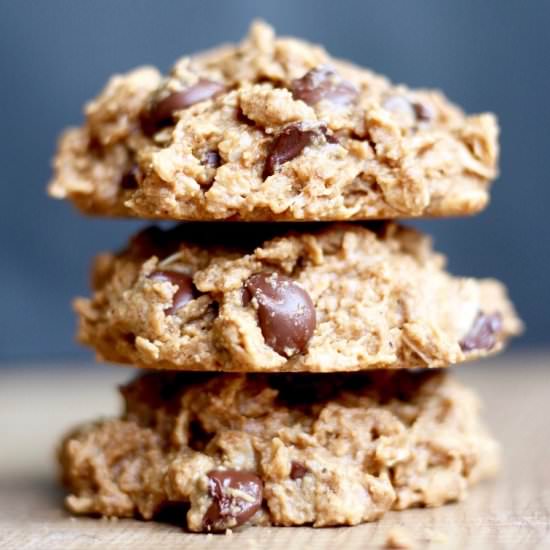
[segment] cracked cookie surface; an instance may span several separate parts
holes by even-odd
[[[339,220],[461,215],[478,212],[488,203],[490,183],[497,175],[498,129],[495,117],[489,113],[467,116],[437,91],[409,89],[352,64],[331,58],[322,48],[296,39],[275,36],[270,26],[256,22],[243,43],[180,59],[165,78],[153,67],[143,67],[112,78],[100,95],[86,106],[84,126],[67,130],[60,141],[49,191],[53,197],[71,199],[84,213],[93,214],[179,220]]]
[[[93,294],[90,299],[80,298],[74,303],[80,319],[79,340],[96,349],[99,359],[161,369],[194,370],[330,372],[380,368],[443,367],[497,352],[522,328],[503,287],[497,280],[454,277],[445,271],[445,257],[432,251],[430,239],[416,231],[392,223],[360,224],[355,223],[319,224],[188,223],[164,231],[154,226],[138,234],[121,253],[98,256],[93,272]]]
[[[377,519],[390,509],[399,510],[415,506],[436,506],[464,498],[470,485],[497,472],[499,459],[498,446],[485,430],[479,418],[479,403],[475,394],[443,371],[403,371],[313,375],[291,374],[260,375],[201,373],[146,373],[121,389],[126,405],[121,417],[80,426],[64,439],[59,455],[64,479],[70,493],[65,502],[73,513],[151,519],[161,516],[169,505],[178,504],[172,519],[194,531],[221,531],[241,525],[351,525]]]

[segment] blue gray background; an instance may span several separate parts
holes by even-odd
[[[120,246],[141,223],[83,218],[68,204],[48,200],[44,190],[57,135],[64,126],[80,123],[83,102],[96,94],[112,73],[150,62],[166,70],[177,57],[226,41],[236,41],[244,35],[252,18],[260,16],[272,23],[280,33],[297,35],[324,44],[334,55],[350,58],[409,85],[439,87],[469,111],[495,110],[502,125],[502,174],[495,186],[490,209],[475,218],[421,222],[421,226],[432,233],[439,249],[449,254],[450,268],[460,274],[497,277],[506,282],[529,330],[516,346],[549,344],[550,314],[548,304],[550,273],[548,211],[550,207],[550,187],[548,179],[550,104],[549,38],[550,2],[499,0],[404,0],[380,1],[318,0],[156,1],[0,0],[0,204],[0,360],[67,357],[84,353],[73,341],[75,323],[69,304],[73,297],[87,292],[89,262],[96,252]]]

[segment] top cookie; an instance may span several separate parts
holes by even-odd
[[[178,220],[336,220],[458,215],[478,213],[488,202],[488,187],[497,174],[498,128],[493,114],[467,116],[437,91],[409,90],[367,70],[330,57],[322,48],[291,38],[276,38],[272,29],[263,23],[255,23],[243,43],[180,59],[165,78],[153,67],[143,67],[111,79],[102,93],[85,107],[86,121],[83,127],[68,129],[61,138],[49,190],[53,197],[71,199],[84,213]]]

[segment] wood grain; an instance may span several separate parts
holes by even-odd
[[[68,427],[82,420],[117,413],[117,400],[114,386],[132,375],[128,369],[91,365],[21,365],[0,369],[0,549],[111,549],[172,548],[222,550],[283,549],[359,549],[382,548],[391,529],[399,525],[407,531],[416,548],[506,548],[521,549],[550,548],[550,354],[515,355],[455,369],[457,376],[478,389],[485,402],[485,417],[504,449],[504,465],[499,479],[475,487],[466,501],[436,509],[421,509],[389,513],[380,522],[349,528],[328,529],[294,528],[247,528],[230,536],[189,534],[174,526],[128,520],[111,521],[86,518],[72,518],[63,509],[63,493],[57,485],[53,449],[60,436]]]

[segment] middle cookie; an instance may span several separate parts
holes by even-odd
[[[93,271],[93,299],[78,299],[74,305],[80,317],[79,340],[95,348],[100,359],[152,368],[187,370],[335,372],[379,368],[442,367],[499,351],[510,336],[520,333],[521,325],[503,287],[498,281],[453,277],[445,271],[445,257],[432,251],[430,238],[394,223],[358,224],[194,224],[183,224],[167,231],[154,227],[139,233],[122,253],[98,256]]]

